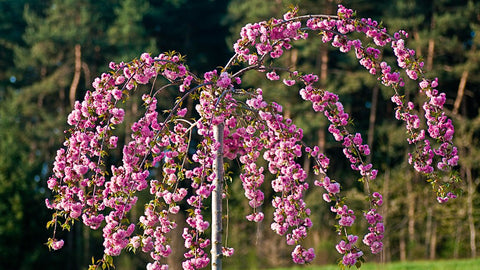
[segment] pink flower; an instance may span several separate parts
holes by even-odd
[[[151,57],[149,53],[143,53],[140,58],[140,60],[141,60],[148,64],[152,64],[154,61],[152,57]]]
[[[325,188],[329,193],[336,194],[340,192],[340,184],[338,183],[331,183],[327,185],[326,184]]]
[[[79,175],[83,175],[88,172],[88,167],[84,165],[81,165],[77,164],[75,166],[74,164],[74,169]]]
[[[423,79],[419,84],[420,88],[423,89],[427,88],[429,86],[429,82],[425,79]]]
[[[130,243],[134,249],[135,249],[139,248],[141,244],[141,240],[139,236],[135,236],[130,239]]]
[[[153,262],[155,263],[148,263],[146,267],[147,270],[167,270],[168,268],[168,266],[166,265],[162,265],[157,261]]]
[[[342,263],[346,266],[352,266],[356,264],[358,258],[362,256],[363,254],[363,252],[361,251],[357,252],[351,252],[347,253],[343,256]]]
[[[449,199],[449,197],[442,197],[438,196],[437,199],[438,202],[442,204],[442,203],[446,203]]]
[[[248,54],[248,61],[249,65],[254,65],[258,63],[258,56],[254,54],[250,54],[249,56]]]
[[[231,83],[231,80],[228,73],[226,72],[222,72],[217,81],[217,86],[221,88],[225,89],[229,87]]]
[[[118,139],[113,132],[114,126],[124,121],[125,111],[115,106],[124,96],[122,92],[153,81],[158,74],[178,86],[180,92],[188,91],[195,76],[181,62],[183,57],[174,53],[162,54],[154,59],[147,53],[143,53],[137,61],[117,64],[112,62],[109,66],[115,72],[105,73],[91,84],[95,90],[87,92],[83,102],[76,102],[67,120],[73,127],[62,151],[57,152],[53,170],[55,174],[47,182],[48,188],[57,194],[52,202],[46,200],[47,207],[63,214],[54,216],[77,219],[82,216],[83,223],[93,229],[103,228],[105,254],[117,257],[127,246],[149,252],[153,261],[146,266],[151,270],[167,269],[159,262],[171,253],[167,234],[177,225],[170,216],[179,212],[185,198],[190,210],[182,236],[187,250],[183,264],[184,269],[199,269],[210,263],[205,249],[211,242],[203,237],[210,224],[204,220],[203,211],[214,187],[212,168],[220,144],[213,138],[212,125],[225,122],[224,156],[231,159],[238,157],[242,165],[241,183],[253,212],[245,218],[256,223],[264,219],[264,214],[258,211],[265,198],[261,188],[265,179],[264,170],[269,170],[276,177],[269,183],[275,192],[272,202],[274,209],[271,229],[286,238],[287,244],[295,245],[305,238],[312,223],[304,197],[309,185],[306,172],[298,161],[303,154],[303,130],[294,125],[282,112],[282,105],[264,100],[261,89],[247,88],[249,114],[241,114],[243,106],[229,90],[236,83],[242,89],[240,76],[248,69],[264,72],[268,80],[281,80],[274,69],[291,72],[289,77],[282,82],[288,86],[303,82],[299,96],[311,102],[313,110],[324,115],[330,124],[328,130],[343,147],[343,152],[351,168],[359,172],[365,182],[375,179],[377,171],[363,159],[370,154],[369,146],[363,143],[360,134],[351,134],[348,127],[351,121],[337,95],[314,86],[319,77],[314,74],[302,75],[297,71],[271,65],[271,58],[277,58],[292,48],[293,41],[308,38],[293,10],[279,19],[247,25],[241,31],[240,38],[234,46],[236,55],[220,75],[216,69],[203,75],[204,80],[195,79],[196,87],[180,97],[179,103],[193,93],[198,99],[197,110],[198,122],[177,121],[186,116],[187,110],[179,108],[166,118],[159,117],[156,96],[144,95],[145,115],[131,125],[132,133],[123,147],[121,162],[105,172],[105,144],[112,149],[117,147]],[[336,17],[325,19],[309,17],[306,27],[321,32],[323,42],[329,42],[343,52],[354,50],[360,64],[383,84],[396,89],[405,85],[404,77],[419,81],[420,92],[428,96],[423,108],[426,117],[415,115],[413,103],[396,93],[391,99],[395,106],[395,117],[405,122],[410,143],[417,147],[409,156],[409,161],[418,171],[429,174],[437,170],[449,171],[458,161],[458,151],[452,143],[455,128],[442,110],[447,98],[436,89],[439,81],[424,78],[423,63],[415,59],[415,51],[408,49],[403,38],[409,35],[401,30],[392,37],[374,19],[353,19],[353,11],[339,5]],[[313,183],[326,189],[322,199],[332,203],[331,211],[336,213],[337,226],[345,237],[335,248],[343,255],[342,263],[346,266],[355,265],[363,254],[356,247],[358,236],[349,234],[356,217],[340,197],[340,184],[328,178],[329,160],[317,147],[304,149],[316,162],[315,175],[322,179]],[[383,217],[376,212],[384,200],[377,191],[368,196],[371,208],[364,212],[369,232],[362,238],[373,254],[382,251],[384,232]],[[130,237],[136,227],[125,223],[128,212],[136,203],[139,197],[134,193],[148,187],[149,182],[151,195],[165,202],[163,207],[156,207],[156,203],[147,203],[143,214],[139,219],[141,236]],[[303,264],[312,261],[315,256],[313,250],[297,245],[291,254],[294,262]],[[391,45],[397,63],[406,73],[394,72],[388,62],[382,62],[380,47]],[[356,31],[373,41],[376,47],[369,47],[358,40],[350,40],[347,34]],[[438,200],[442,203],[457,196],[448,191],[448,184],[439,187]],[[190,153],[190,132],[194,126],[200,138],[196,152]],[[161,180],[147,181],[150,166],[161,167]],[[239,64],[247,62],[250,66],[232,79],[233,69],[230,64]],[[63,247],[63,240],[49,239],[50,247],[55,250]],[[232,255],[233,248],[223,248],[224,257]],[[261,155],[264,160],[261,167],[256,164]],[[428,135],[436,141],[430,146]],[[420,131],[424,119],[427,126]],[[189,185],[193,189],[188,191],[185,185]],[[183,165],[188,163],[188,170]]]
[[[117,68],[117,64],[114,62],[110,62],[109,64],[109,68],[113,70],[116,70]]]
[[[118,137],[114,136],[111,136],[109,139],[109,147],[111,148],[115,148],[117,147]]]
[[[227,257],[231,257],[233,255],[234,251],[234,249],[233,248],[223,247],[222,248],[222,252],[223,256]]]
[[[291,86],[295,84],[295,80],[291,80],[283,79],[283,83],[288,86]]]
[[[121,75],[117,77],[115,81],[115,84],[118,85],[119,85],[125,82],[125,77]]]
[[[112,91],[112,94],[115,99],[116,100],[120,100],[122,97],[122,91],[120,89],[116,88],[115,87]]]
[[[82,213],[82,209],[83,207],[81,203],[76,203],[70,206],[70,217],[74,218],[75,219],[79,217]]]
[[[58,250],[62,248],[64,244],[64,240],[59,240],[53,239],[53,242],[51,244],[51,248],[54,250]]]
[[[264,214],[261,212],[257,212],[259,213],[253,213],[246,216],[246,219],[250,221],[257,222],[257,223],[263,220],[264,218]]]
[[[371,248],[371,252],[374,254],[376,254],[382,251],[383,249],[383,243],[378,241],[376,241],[369,247]]]
[[[291,254],[292,256],[293,261],[298,264],[303,264],[311,262],[315,257],[315,253],[313,248],[309,248],[308,250],[303,247],[299,245],[297,245]]]
[[[267,72],[266,76],[268,79],[273,81],[281,79],[280,78],[280,76],[275,73],[277,72],[273,71],[268,73]]]
[[[379,206],[381,206],[383,203],[383,198],[381,194],[377,192],[374,192],[372,195],[373,199],[373,203]]]
[[[182,108],[184,109],[180,109],[177,114],[178,116],[183,117],[185,116],[187,112],[187,108]]]
[[[111,123],[112,122],[114,124],[118,124],[122,122],[123,122],[124,117],[125,113],[123,109],[119,108],[114,108],[110,110],[110,112],[112,115]]]

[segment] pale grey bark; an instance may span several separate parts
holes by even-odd
[[[213,129],[215,141],[219,143],[219,146],[217,150],[213,165],[213,169],[216,175],[215,179],[212,183],[215,187],[212,193],[212,221],[211,246],[212,244],[211,253],[211,270],[222,270],[222,202],[223,182],[224,174],[223,151],[223,139],[224,125],[222,124],[214,125]]]

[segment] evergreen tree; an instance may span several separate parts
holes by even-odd
[[[231,56],[229,49],[225,43],[225,38],[228,28],[221,24],[226,14],[226,8],[229,1],[217,0],[151,0],[149,5],[150,7],[144,19],[144,24],[147,31],[147,36],[154,38],[158,47],[160,52],[171,51],[177,51],[187,56],[190,68],[194,71],[201,71],[210,70],[215,68],[212,63],[225,63]]]
[[[52,256],[44,244],[47,235],[40,223],[47,221],[48,212],[44,210],[43,202],[46,195],[46,188],[44,182],[48,174],[47,163],[42,158],[37,146],[39,142],[33,142],[31,135],[36,127],[25,117],[21,113],[24,106],[30,106],[30,104],[23,105],[17,100],[22,97],[10,89],[5,94],[4,99],[0,100],[0,245],[0,269],[59,269],[60,265],[65,265],[62,258]]]
[[[36,207],[24,208],[24,215],[44,204],[42,197],[48,195],[39,193],[42,190],[50,169],[47,165],[51,163],[55,150],[61,142],[61,127],[66,125],[65,111],[73,106],[73,102],[80,93],[80,89],[85,90],[89,88],[86,84],[91,82],[90,74],[98,72],[95,66],[96,61],[105,62],[99,47],[104,25],[99,18],[101,14],[97,13],[95,1],[65,1],[54,0],[50,1],[41,1],[43,9],[36,9],[39,5],[25,5],[24,17],[26,23],[22,45],[14,47],[15,57],[15,76],[17,80],[13,92],[3,104],[10,104],[15,109],[5,110],[6,119],[22,124],[11,125],[7,132],[21,140],[16,157],[11,155],[4,156],[14,162],[25,163],[25,172],[15,177],[15,169],[10,166],[4,175],[7,182],[22,183],[26,202],[19,201],[19,208],[29,203]],[[89,246],[88,237],[80,246],[68,246],[65,253],[63,265],[68,269],[77,269],[81,262],[85,263],[88,258],[84,258],[82,254]],[[45,249],[45,239],[35,239],[35,256],[40,256]],[[82,232],[77,230],[66,236],[81,238]],[[8,137],[1,137],[2,146],[9,147]],[[30,233],[40,235],[41,226],[36,226]],[[32,223],[35,218],[25,216],[25,220]],[[11,193],[10,200],[19,196],[15,193]],[[42,215],[44,211],[36,211],[34,215]],[[29,263],[19,259],[16,264]],[[36,220],[42,220],[45,216],[39,216]],[[31,203],[27,198],[36,201]],[[30,267],[34,268],[49,268],[47,267]],[[85,254],[93,252],[86,250]],[[29,169],[28,164],[33,164]]]
[[[141,0],[127,0],[121,1],[120,5],[114,9],[115,19],[112,25],[108,27],[107,33],[109,44],[112,49],[116,50],[116,56],[122,60],[132,59],[138,56],[138,52],[149,51],[156,54],[155,41],[152,37],[148,38],[143,23],[144,17],[147,13],[150,7],[147,1]]]
[[[14,48],[22,44],[23,44],[22,34],[24,31],[26,23],[22,15],[23,7],[28,4],[31,7],[35,9],[42,9],[44,2],[42,1],[37,1],[20,0],[16,1],[0,1],[0,11],[2,15],[0,18],[0,66],[2,67],[0,70],[0,99],[6,95],[6,88],[11,85],[17,82],[15,75],[13,54]]]

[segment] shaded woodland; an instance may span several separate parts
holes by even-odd
[[[144,52],[155,54],[174,50],[186,55],[189,69],[201,73],[226,64],[233,53],[232,45],[244,24],[281,16],[291,3],[300,7],[300,14],[332,14],[339,3],[356,10],[359,15],[381,21],[391,31],[403,29],[411,33],[407,44],[424,58],[426,71],[439,78],[439,88],[447,94],[446,108],[456,127],[455,141],[459,149],[463,195],[440,207],[429,184],[407,165],[408,146],[402,124],[395,119],[389,90],[377,84],[374,78],[360,68],[354,55],[342,54],[323,44],[320,39],[310,39],[289,52],[285,65],[319,73],[321,86],[339,95],[347,111],[356,122],[355,128],[364,135],[372,149],[372,162],[380,171],[374,185],[385,195],[382,210],[386,227],[384,251],[377,257],[369,257],[370,261],[390,261],[424,259],[476,258],[480,243],[480,114],[480,2],[471,0],[394,0],[390,1],[372,0],[343,1],[337,0],[228,0],[0,0],[0,168],[0,269],[85,269],[93,256],[99,257],[102,251],[101,232],[91,232],[78,225],[64,235],[67,245],[59,252],[50,252],[44,244],[51,233],[44,228],[51,214],[44,205],[45,198],[49,196],[46,185],[56,151],[63,141],[66,118],[76,100],[91,88],[91,80],[107,70],[109,61],[128,61]],[[233,174],[227,185],[231,196],[228,203],[228,245],[236,248],[235,256],[224,260],[224,269],[252,269],[291,265],[290,247],[270,229],[272,209],[264,205],[265,221],[257,225],[244,220],[249,207],[237,175]],[[256,74],[244,78],[262,88],[268,98],[284,105],[285,114],[293,119],[304,131],[304,139],[319,146],[331,159],[330,173],[345,187],[351,205],[363,205],[363,187],[354,175],[342,168],[349,165],[341,152],[341,148],[327,131],[327,123],[323,116],[316,114],[289,89],[280,83],[261,84]],[[337,240],[330,205],[321,199],[322,192],[317,189],[305,195],[312,211],[313,226],[308,242],[318,252],[314,264],[334,263],[339,257],[334,247]],[[116,259],[117,269],[143,269],[147,258],[134,255],[123,255]],[[135,117],[140,104],[132,103],[127,109],[127,117]],[[418,105],[424,102],[413,98],[418,87],[412,83],[405,89],[411,89],[411,100]],[[175,250],[170,259],[172,265],[182,257],[183,250]],[[166,93],[161,101],[166,107],[173,102]],[[172,241],[183,241],[179,232],[172,235]],[[365,230],[366,224],[359,222],[355,230]],[[124,125],[124,136],[129,136],[129,127]],[[118,160],[118,156],[112,155],[111,162]],[[305,169],[310,161],[305,159]]]

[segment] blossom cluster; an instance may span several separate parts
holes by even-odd
[[[378,171],[374,169],[371,163],[365,163],[366,157],[371,154],[368,145],[364,144],[359,132],[354,135],[350,133],[347,128],[350,121],[349,116],[344,110],[342,105],[338,100],[338,96],[327,91],[315,88],[312,84],[318,80],[318,76],[309,73],[301,78],[305,85],[300,91],[300,95],[303,99],[311,102],[313,110],[324,114],[330,122],[328,130],[336,140],[342,142],[344,156],[349,160],[351,169],[360,172],[361,178],[368,186],[369,182],[376,178]],[[344,232],[347,242],[343,239],[337,246],[337,251],[343,255],[342,263],[348,266],[355,265],[358,259],[363,256],[363,252],[356,247],[356,241],[358,237],[347,232],[347,228],[352,226],[356,218],[353,210],[348,207],[339,195],[341,187],[339,183],[330,179],[327,175],[327,171],[329,162],[325,157],[323,153],[319,153],[318,148],[314,148],[313,151],[309,150],[310,154],[316,159],[319,167],[318,174],[322,174],[321,181],[315,180],[314,185],[322,187],[326,191],[323,195],[323,199],[327,202],[335,201],[335,206],[331,206],[331,211],[337,215],[339,232]],[[382,245],[383,231],[377,234],[376,249],[371,252],[378,253],[381,249]],[[376,212],[377,207],[382,204],[377,203],[372,203],[370,212]],[[381,222],[383,218],[380,214],[376,214],[376,221]],[[374,192],[374,196],[381,196],[378,192]],[[368,246],[372,246],[370,242],[363,242]]]
[[[342,53],[354,49],[359,62],[363,66],[372,74],[378,76],[378,80],[384,85],[392,87],[395,92],[391,100],[397,105],[395,117],[405,122],[408,136],[408,142],[415,145],[415,151],[409,154],[409,161],[417,171],[424,174],[429,178],[437,192],[437,198],[441,203],[455,197],[451,185],[457,181],[455,175],[447,184],[437,180],[441,177],[434,167],[441,171],[448,172],[458,163],[458,152],[452,141],[454,132],[452,121],[447,117],[443,109],[446,98],[445,94],[437,90],[438,79],[427,79],[423,70],[424,63],[416,58],[415,51],[406,47],[404,38],[408,38],[408,33],[403,30],[398,31],[392,35],[388,34],[385,28],[378,28],[379,23],[371,19],[355,19],[351,17],[352,12],[341,5],[338,11],[339,19],[325,19],[313,18],[307,21],[307,26],[313,30],[322,31],[324,36],[322,40],[326,42],[332,42],[332,46],[337,47]],[[431,140],[426,137],[426,132],[421,125],[420,117],[415,111],[413,102],[407,101],[405,97],[398,92],[405,86],[404,79],[399,71],[395,71],[387,62],[381,60],[379,49],[371,46],[364,46],[360,39],[351,40],[346,35],[351,32],[359,32],[372,39],[374,44],[380,48],[390,45],[396,58],[397,66],[404,70],[407,78],[414,81],[421,80],[419,84],[419,93],[424,94],[427,98],[422,107],[426,121],[427,130]],[[431,139],[439,142],[439,146],[435,148]]]
[[[415,51],[405,47],[404,37],[408,39],[408,33],[402,30],[390,36],[385,28],[380,28],[379,23],[371,19],[353,19],[353,11],[340,5],[336,17],[322,16],[307,16],[306,26],[310,29],[321,33],[323,42],[331,42],[332,46],[345,53],[354,50],[360,64],[373,75],[378,76],[379,81],[386,86],[392,87],[395,93],[391,99],[397,104],[396,118],[406,121],[406,128],[409,135],[408,141],[415,144],[415,153],[410,155],[409,161],[415,169],[433,179],[434,187],[439,178],[432,165],[434,156],[439,156],[438,169],[448,172],[458,162],[457,149],[452,145],[453,125],[442,110],[446,95],[434,89],[438,84],[433,80],[434,85],[428,84],[429,80],[423,77],[420,91],[430,98],[423,106],[427,120],[428,131],[431,138],[441,142],[440,146],[434,149],[429,140],[425,138],[425,131],[420,129],[420,118],[414,111],[413,103],[400,101],[405,98],[397,94],[405,84],[401,73],[393,70],[391,66],[381,59],[381,48],[390,44],[397,60],[398,67],[405,70],[406,77],[416,81],[420,76],[424,76],[423,63],[415,58]],[[322,112],[331,123],[328,130],[336,140],[342,142],[344,154],[350,162],[353,170],[359,171],[366,185],[369,198],[373,202],[375,198],[369,190],[368,182],[376,178],[377,171],[363,161],[370,153],[369,146],[363,143],[360,134],[350,134],[347,129],[349,119],[336,95],[325,90],[317,90],[313,85],[319,78],[313,74],[299,76],[299,71],[294,71],[289,73],[306,84],[299,93],[303,99],[311,101],[315,111]],[[279,53],[272,53],[270,43],[289,44],[294,39],[307,38],[308,34],[297,27],[296,9],[284,15],[284,20],[272,20],[255,24],[248,24],[242,29],[241,37],[233,47],[239,56],[239,61],[244,61],[251,65],[260,65],[266,57],[276,58]],[[375,209],[382,204],[372,203],[366,218],[370,226],[368,236],[364,242],[375,254],[381,250],[381,240],[383,236],[383,227],[382,218]],[[317,181],[316,184],[325,188],[327,192],[324,196],[325,201],[331,201],[331,197],[336,197],[340,189],[338,183],[330,183],[328,177],[324,176],[323,181]],[[340,216],[341,226],[353,224],[354,214],[345,204],[331,210]],[[439,202],[443,202],[456,196],[448,188],[448,183],[443,185],[439,183],[437,189]],[[364,34],[367,39],[371,39],[377,47],[367,46],[359,39],[352,40],[347,35],[354,32]],[[281,80],[279,75],[275,69],[265,74],[269,80]],[[290,78],[285,84],[291,86],[296,82]],[[269,41],[268,37],[274,33],[284,33],[276,36]],[[284,29],[298,29],[294,37],[292,31],[287,31]],[[262,66],[261,72],[268,69]],[[252,53],[249,48],[256,48]],[[265,51],[257,48],[267,48]],[[375,235],[373,241],[371,235]]]
[[[292,254],[293,260],[298,263],[307,263],[313,260],[314,256],[313,249],[304,249],[300,243],[307,235],[308,229],[313,225],[309,218],[310,212],[303,199],[304,192],[308,189],[308,185],[305,181],[307,175],[301,166],[296,162],[296,158],[302,156],[301,140],[303,136],[303,131],[295,126],[291,120],[282,116],[282,107],[274,102],[268,103],[263,98],[263,90],[255,89],[245,103],[246,108],[238,107],[238,110],[247,110],[256,114],[246,113],[242,120],[245,124],[241,125],[236,118],[226,119],[226,129],[230,131],[225,133],[225,157],[234,158],[238,155],[243,170],[240,176],[245,193],[253,212],[246,217],[248,221],[261,222],[264,218],[264,213],[259,210],[264,200],[264,194],[261,189],[265,177],[266,169],[257,165],[258,158],[263,158],[267,163],[268,172],[276,177],[271,182],[272,189],[276,194],[271,202],[275,209],[271,227],[277,234],[286,236],[287,245],[297,245],[296,249]]]
[[[156,98],[148,95],[142,96],[147,109],[144,116],[131,125],[131,140],[124,145],[122,152],[122,162],[120,166],[113,165],[106,171],[106,151],[117,148],[118,137],[112,134],[115,127],[124,121],[125,113],[123,108],[117,107],[129,94],[137,85],[146,84],[159,72],[168,79],[173,80],[184,77],[187,71],[177,56],[169,56],[162,54],[155,58],[145,53],[137,60],[131,63],[109,64],[114,73],[105,73],[91,84],[95,90],[87,92],[83,102],[76,102],[73,110],[68,117],[68,123],[74,127],[69,130],[70,136],[64,143],[66,149],[59,149],[54,165],[54,174],[48,181],[49,188],[57,194],[54,201],[46,200],[47,206],[57,211],[51,224],[56,226],[58,216],[67,217],[62,227],[68,229],[75,219],[82,218],[83,223],[93,229],[103,228],[105,256],[118,256],[129,243],[134,247],[139,247],[140,242],[144,251],[156,250],[150,254],[156,261],[159,253],[168,256],[168,247],[162,239],[169,230],[164,230],[161,235],[149,228],[141,237],[131,237],[136,227],[133,223],[125,224],[124,221],[127,214],[137,202],[136,192],[148,187],[147,177],[151,174],[147,167],[171,155],[160,150],[170,145],[179,146],[181,139],[175,140],[165,130],[165,123],[159,123]],[[141,223],[147,227],[163,219],[157,217],[154,208],[146,207],[146,216]],[[54,241],[52,247],[56,249],[62,246],[60,241]],[[153,160],[146,160],[150,154]],[[186,190],[179,189],[182,194]],[[175,129],[180,133],[181,128]]]
[[[252,24],[248,24],[243,27],[240,33],[240,37],[234,45],[234,49],[237,55],[238,60],[247,62],[250,65],[259,65],[265,57],[278,58],[282,56],[285,50],[288,50],[292,47],[291,42],[296,40],[308,38],[308,34],[300,29],[302,25],[300,21],[290,20],[296,16],[296,10],[293,10],[285,14],[283,19],[277,19],[273,18],[269,21],[264,21]],[[275,78],[275,74],[272,72],[270,78]],[[283,23],[289,19],[288,23]]]

